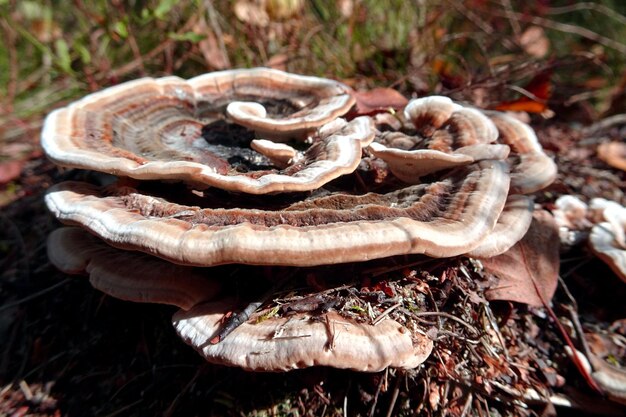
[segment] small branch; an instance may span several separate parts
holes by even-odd
[[[476,335],[479,336],[480,332],[474,327],[470,324],[457,317],[445,312],[420,312],[416,313],[414,312],[411,314],[417,317],[431,316],[435,316],[444,317],[452,320],[464,326],[470,330]]]
[[[386,417],[391,417],[393,414],[394,416],[393,411],[399,395],[400,387],[400,380],[403,375],[404,375],[404,371],[398,370],[394,387],[390,401],[389,407],[387,411]]]
[[[376,318],[372,323],[375,327],[377,325],[386,317],[393,311],[401,305],[400,301],[388,308],[377,317]]]
[[[294,276],[296,270],[286,274],[286,275],[276,283],[267,291],[261,295],[258,299],[250,303],[241,311],[233,314],[227,318],[215,337],[209,340],[209,344],[216,344],[220,342],[237,328],[248,320],[253,313],[275,294],[275,292],[279,289],[290,279]]]

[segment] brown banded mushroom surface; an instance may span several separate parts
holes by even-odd
[[[412,335],[408,329],[392,319],[382,321],[376,325],[358,322],[334,312],[300,314],[258,320],[265,312],[259,311],[220,344],[208,343],[220,329],[224,315],[236,307],[234,302],[210,302],[218,293],[219,281],[210,275],[210,270],[176,265],[143,254],[115,249],[80,228],[64,227],[53,232],[48,239],[49,258],[58,269],[71,274],[87,274],[93,287],[113,297],[134,302],[172,304],[182,309],[174,315],[173,323],[183,339],[198,350],[210,362],[259,371],[282,371],[318,365],[323,365],[369,372],[379,371],[387,367],[415,368],[429,356],[433,346],[433,341],[423,335]]]
[[[481,160],[508,160],[511,166],[512,193],[528,194],[539,190],[549,185],[556,177],[556,165],[543,151],[531,127],[504,113],[492,112],[484,113],[477,109],[462,106],[445,97],[434,96],[412,100],[406,107],[403,113],[396,121],[389,117],[379,117],[377,123],[381,131],[368,149],[375,156],[384,160],[393,174],[401,180],[408,183],[419,183],[421,177],[441,170],[464,165]]]
[[[255,323],[263,311],[234,330],[231,335],[218,344],[207,343],[217,332],[225,312],[233,308],[225,302],[200,304],[189,311],[181,311],[173,316],[174,325],[181,338],[197,349],[208,361],[258,371],[284,371],[313,366],[329,366],[367,372],[377,372],[388,367],[405,368],[414,368],[424,362],[431,352],[434,343],[427,336],[418,334],[412,336],[409,330],[394,320],[386,319],[376,325],[359,322],[332,312],[315,315],[300,313],[289,316],[265,319]]]
[[[499,161],[485,161],[460,168],[438,181],[399,189],[385,194],[369,193],[361,195],[336,194],[308,199],[274,211],[258,209],[210,209],[183,205],[139,193],[129,188],[98,188],[85,183],[69,182],[52,187],[46,197],[47,206],[64,223],[81,225],[116,247],[147,252],[177,263],[206,266],[228,263],[263,264],[303,266],[360,261],[402,254],[417,253],[437,257],[455,256],[471,251],[492,231],[503,209],[507,196],[509,181],[506,165]]]
[[[538,189],[551,175],[548,171],[526,188],[517,185],[511,193],[511,177],[528,175],[518,171],[514,152],[540,153],[533,142],[527,149],[517,143],[520,127],[512,121],[511,135],[482,112],[437,96],[408,103],[402,124],[384,132],[375,139],[374,119],[364,116],[347,121],[340,118],[353,103],[347,88],[338,82],[262,69],[215,72],[186,81],[173,77],[139,80],[96,93],[49,115],[41,138],[46,152],[55,163],[144,180],[183,180],[193,189],[170,183],[135,182],[132,188],[121,182],[103,187],[73,180],[53,186],[46,195],[46,205],[61,222],[81,228],[64,228],[50,236],[49,258],[64,272],[89,274],[93,286],[110,295],[127,300],[174,304],[184,309],[173,318],[179,335],[210,361],[257,370],[285,370],[320,364],[372,372],[388,367],[416,368],[429,355],[434,343],[417,329],[385,316],[376,324],[341,315],[340,311],[319,311],[263,318],[263,311],[245,320],[231,334],[212,342],[225,315],[237,308],[237,304],[217,300],[216,265],[235,264],[308,267],[366,261],[400,255],[419,254],[440,258],[460,256],[491,257],[506,251],[524,236],[532,218],[533,200],[515,193]],[[374,184],[364,181],[366,170],[358,167],[366,147],[365,155],[384,158],[398,178]],[[292,137],[301,142],[277,142]],[[112,259],[123,267],[111,268]]]
[[[373,136],[368,118],[359,118],[339,128],[316,135],[315,131],[349,110],[353,103],[347,87],[335,81],[295,75],[263,68],[210,73],[187,81],[174,77],[155,79],[147,78],[122,84],[90,95],[66,107],[52,112],[46,119],[42,134],[42,145],[48,157],[59,165],[93,170],[140,179],[181,180],[189,183],[257,194],[275,192],[312,190],[337,177],[354,170],[359,163],[362,145],[367,145]],[[255,134],[244,127],[255,128],[263,140],[277,137],[267,132],[278,132],[279,137],[314,135],[312,149],[304,152],[297,161],[287,161],[278,169],[271,163],[276,151],[260,146],[250,148]],[[276,112],[254,117],[230,110],[233,106],[250,107],[250,102],[274,108]],[[224,112],[238,115],[225,121]]]
[[[553,160],[545,154],[532,127],[505,113],[495,112],[489,112],[488,115],[497,127],[499,134],[498,142],[508,145],[511,149],[511,193],[530,194],[549,186],[555,179],[557,174],[557,167]]]

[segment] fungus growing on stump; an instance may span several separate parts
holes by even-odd
[[[496,112],[487,113],[498,129],[499,135],[498,141],[509,146],[511,150],[511,193],[529,194],[540,190],[551,184],[556,179],[557,167],[553,160],[545,154],[532,127],[504,113]]]
[[[465,165],[482,160],[505,159],[509,153],[508,145],[491,145],[497,138],[498,133],[492,121],[478,110],[462,106],[445,97],[436,96],[411,100],[405,108],[400,129],[387,130],[380,126],[383,131],[378,134],[369,149],[373,155],[384,160],[393,174],[404,182],[415,184],[420,182],[420,177],[442,170]]]
[[[374,119],[364,116],[347,121],[341,118],[354,103],[347,87],[335,81],[294,75],[265,69],[216,72],[185,81],[176,77],[137,80],[96,93],[48,115],[42,135],[43,150],[58,164],[143,180],[184,181],[188,186],[135,180],[132,188],[120,182],[103,187],[71,180],[51,187],[46,196],[46,205],[61,222],[81,228],[63,228],[49,236],[49,257],[64,272],[89,274],[93,286],[112,296],[133,301],[175,304],[183,309],[173,317],[179,335],[211,362],[258,370],[280,371],[318,365],[374,372],[389,367],[414,368],[429,356],[434,342],[412,321],[410,327],[402,316],[383,317],[377,323],[348,316],[347,310],[302,311],[267,316],[267,305],[240,320],[242,324],[224,338],[217,327],[240,303],[216,299],[219,279],[215,266],[228,263],[304,267],[366,261],[398,255],[419,254],[442,258],[464,255],[487,258],[504,252],[522,238],[531,221],[532,199],[518,194],[538,189],[552,177],[549,165],[541,175],[518,169],[528,165],[526,154],[541,154],[526,128],[439,97],[415,100],[375,138]],[[371,184],[363,180],[365,168],[359,168],[364,148],[367,157],[381,165],[387,164],[397,177]],[[532,177],[529,187],[521,181],[526,174]],[[511,193],[511,177],[518,178]]]

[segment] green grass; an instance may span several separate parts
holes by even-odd
[[[239,19],[234,10],[235,2],[198,0],[132,0],[116,2],[101,0],[78,0],[70,2],[55,0],[0,0],[0,20],[4,42],[0,46],[0,109],[0,123],[5,123],[13,116],[21,119],[40,116],[54,107],[92,91],[126,80],[146,75],[159,76],[173,73],[186,78],[218,68],[210,54],[225,53],[232,68],[265,65],[274,58],[283,56],[286,70],[343,79],[355,86],[394,85],[407,93],[417,91],[421,93],[472,88],[472,83],[497,76],[507,85],[523,85],[533,74],[513,71],[520,65],[534,60],[545,66],[573,55],[587,57],[586,65],[576,71],[562,71],[554,74],[559,83],[583,86],[588,79],[602,77],[604,89],[616,85],[623,75],[626,56],[620,49],[626,36],[626,4],[617,0],[607,0],[597,3],[552,2],[551,9],[518,1],[509,2],[461,1],[343,1],[352,7],[352,14],[343,13],[338,2],[326,1],[269,0],[273,4],[303,5],[290,19],[271,19],[265,27]],[[552,46],[544,58],[530,58],[519,46],[516,36],[534,23],[527,20],[537,15]],[[208,55],[202,52],[203,42],[217,41]],[[492,100],[501,100],[516,94],[497,92]],[[563,30],[563,24],[582,29],[574,33]],[[461,84],[451,87],[445,83],[455,79]],[[558,9],[562,3],[569,9]],[[468,92],[463,98],[473,98]]]

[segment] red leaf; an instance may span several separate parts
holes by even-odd
[[[19,177],[25,161],[9,161],[5,162],[0,162],[0,185],[5,184]]]
[[[558,228],[551,214],[546,211],[540,210],[534,212],[532,224],[524,238],[504,254],[491,258],[482,260],[484,269],[499,278],[498,287],[487,290],[486,297],[490,300],[505,300],[523,303],[534,306],[543,306],[548,303],[554,294],[557,285],[559,269],[559,245]]]
[[[547,102],[551,95],[552,89],[551,79],[552,73],[549,69],[536,75],[536,76],[523,88],[538,99],[536,100],[524,96],[516,100],[505,102],[494,107],[495,110],[504,111],[523,111],[531,113],[542,113],[548,109]]]
[[[391,108],[392,109],[399,110],[404,108],[408,102],[406,98],[396,90],[389,88],[376,88],[368,91],[356,91],[352,92],[352,96],[356,99],[356,109],[350,117],[355,117],[365,115],[371,115],[387,111]]]

